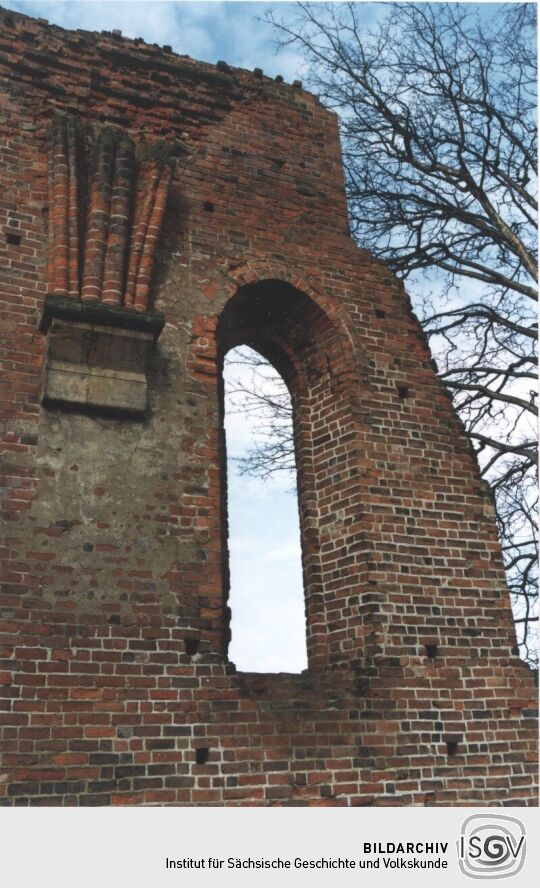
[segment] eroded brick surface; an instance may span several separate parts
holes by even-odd
[[[235,69],[214,68],[117,35],[67,31],[0,10],[0,286],[3,314],[1,404],[4,413],[2,487],[3,549],[0,658],[1,804],[536,805],[536,693],[530,672],[515,655],[513,627],[490,497],[402,288],[387,269],[353,244],[348,232],[336,119],[303,90]],[[290,384],[295,412],[309,664],[305,676],[245,675],[228,663],[226,486],[220,399],[220,365],[224,352],[243,341],[271,358]],[[46,337],[37,327],[46,295],[165,314],[166,324],[148,362],[149,409],[144,421],[41,406]]]

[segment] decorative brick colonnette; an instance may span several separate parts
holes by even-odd
[[[174,162],[172,158],[147,160],[137,174],[134,142],[119,129],[105,126],[92,141],[91,173],[88,178],[82,129],[77,118],[58,115],[52,125],[49,176],[50,195],[49,278],[50,292],[61,297],[80,298],[84,301],[101,301],[105,304],[129,307],[141,311],[147,308],[156,245],[163,218]],[[153,143],[153,154],[167,153],[160,143]],[[89,178],[89,194],[84,193]]]
[[[214,67],[116,33],[69,32],[3,9],[0,13],[0,249],[3,550],[0,610],[0,803],[10,805],[536,805],[536,691],[532,676],[518,656],[490,494],[480,479],[476,460],[434,367],[419,325],[400,284],[349,236],[336,118],[299,86],[220,64]],[[227,657],[229,637],[226,475],[221,368],[227,349],[249,343],[272,361],[289,384],[294,410],[309,669],[302,675],[239,674]]]

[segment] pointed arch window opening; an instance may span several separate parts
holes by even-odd
[[[276,672],[300,673],[307,668],[305,601],[302,566],[295,455],[293,440],[293,410],[290,394],[282,377],[269,361],[252,348],[245,346],[230,348],[223,360],[224,415],[227,467],[227,506],[230,585],[229,604],[231,612],[229,658],[242,672]]]
[[[358,394],[361,377],[349,334],[334,304],[311,288],[309,293],[275,277],[240,285],[224,306],[215,329],[219,367],[223,369],[224,359],[232,349],[248,346],[258,352],[279,372],[291,395],[298,489],[295,516],[299,515],[303,583],[298,582],[299,597],[302,588],[306,647],[309,673],[315,675],[329,667],[344,665],[358,648],[361,619],[354,594],[367,570],[367,548],[350,549],[351,527],[356,527],[364,507],[362,484],[358,484]],[[222,652],[243,671],[252,670],[236,653],[238,607],[235,598],[236,578],[234,496],[229,484],[238,476],[236,463],[230,460],[228,484],[224,423],[223,372],[218,373],[220,416],[219,450],[221,499],[220,542],[223,600]],[[249,589],[266,577],[267,562],[260,557],[254,561],[247,578]],[[267,637],[273,632],[279,640],[289,628],[290,612],[288,608],[276,631],[264,624]],[[259,663],[256,671],[285,671],[286,666]],[[269,510],[249,523],[268,529]],[[246,487],[244,512],[255,498],[252,491]],[[230,644],[230,609],[233,613],[232,632],[236,639]],[[253,644],[253,623],[244,636]],[[233,590],[229,601],[230,574]],[[233,454],[229,429],[229,451]],[[232,550],[229,560],[228,539]]]

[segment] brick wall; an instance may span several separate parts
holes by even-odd
[[[223,804],[292,805],[536,805],[536,695],[531,672],[518,660],[491,499],[400,283],[349,237],[336,118],[305,90],[254,73],[201,63],[119,35],[68,31],[0,9],[0,265],[3,450],[2,479],[3,557],[0,611],[0,803],[23,805]],[[303,675],[240,674],[226,658],[229,635],[226,489],[221,369],[224,353],[239,342],[253,345],[283,373],[291,390],[295,417],[309,668]]]

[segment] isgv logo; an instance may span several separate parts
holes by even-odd
[[[472,878],[488,878],[493,879],[513,876],[521,870],[524,864],[526,851],[526,835],[524,826],[518,819],[502,815],[494,814],[485,815],[479,814],[468,817],[462,825],[460,838],[457,844],[459,864],[462,872]]]

